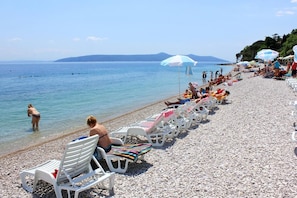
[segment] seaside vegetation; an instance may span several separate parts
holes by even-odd
[[[279,52],[279,56],[284,57],[295,53],[293,52],[292,48],[297,44],[297,29],[293,29],[291,33],[282,36],[282,37],[277,34],[273,34],[271,37],[267,36],[264,40],[259,40],[255,42],[251,45],[246,47],[238,53],[236,55],[236,60],[237,62],[242,61],[248,61],[253,60],[259,50],[264,49],[271,49]]]

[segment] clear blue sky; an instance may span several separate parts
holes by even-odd
[[[165,52],[173,55],[178,54],[194,54],[202,56],[213,56],[235,62],[235,54],[241,51],[246,46],[258,40],[264,40],[266,36],[271,36],[276,33],[281,36],[288,33],[297,28],[297,0],[209,0],[95,0],[9,0],[1,2],[0,11],[0,61],[15,60],[54,60],[67,57],[100,54],[150,54]]]

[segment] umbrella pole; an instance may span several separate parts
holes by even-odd
[[[178,66],[178,74],[179,86],[179,99],[180,97],[180,71],[179,70],[180,70]]]

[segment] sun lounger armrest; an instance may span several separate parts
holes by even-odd
[[[124,144],[123,142],[120,138],[110,137],[112,145],[120,146]]]

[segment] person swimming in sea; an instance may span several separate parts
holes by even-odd
[[[32,117],[32,127],[33,131],[38,131],[39,129],[39,123],[41,116],[40,114],[35,107],[31,104],[28,105],[28,109],[27,111],[28,117]]]

